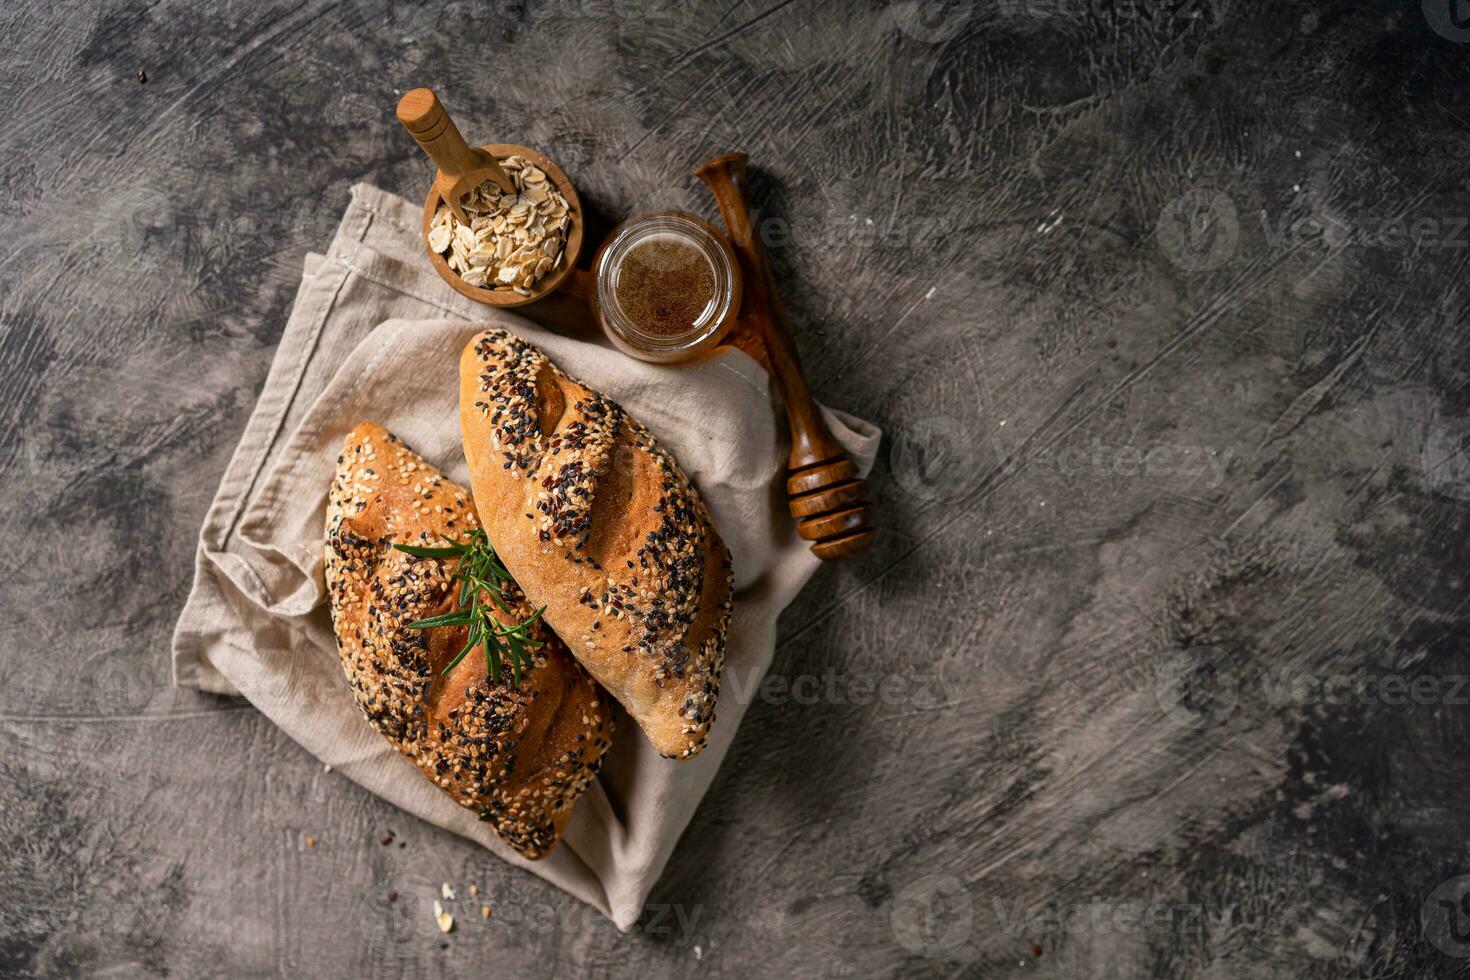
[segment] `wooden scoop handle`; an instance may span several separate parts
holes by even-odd
[[[460,198],[475,185],[487,178],[492,179],[507,193],[515,192],[514,184],[491,153],[468,145],[455,124],[433,91],[427,88],[416,88],[406,93],[397,104],[397,117],[439,169],[436,185],[446,203],[465,224],[469,223],[460,207]]]
[[[868,549],[875,534],[872,505],[866,500],[866,485],[857,475],[856,465],[829,431],[812,400],[768,262],[753,223],[747,192],[747,155],[728,152],[699,166],[694,172],[712,191],[742,266],[745,290],[737,333],[758,335],[767,355],[765,360],[782,396],[788,417],[792,445],[788,463],[788,503],[800,536],[813,542],[812,551],[823,560],[849,559]],[[745,335],[731,341],[742,346]]]

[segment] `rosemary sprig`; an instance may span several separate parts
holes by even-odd
[[[460,580],[455,611],[409,623],[408,629],[421,630],[445,627],[469,626],[468,641],[441,673],[446,675],[477,647],[483,647],[488,675],[498,684],[502,666],[508,665],[514,684],[519,684],[522,671],[533,666],[529,651],[542,645],[530,635],[528,628],[544,613],[544,606],[526,619],[508,626],[495,613],[496,608],[508,618],[515,619],[504,599],[502,589],[511,579],[483,530],[478,528],[459,541],[442,535],[445,546],[426,546],[395,544],[394,548],[414,557],[436,559],[459,559],[453,578]]]

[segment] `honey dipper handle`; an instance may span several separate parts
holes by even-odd
[[[740,329],[756,330],[766,349],[770,369],[785,404],[792,439],[787,484],[789,506],[801,537],[814,541],[813,552],[825,560],[853,557],[867,549],[875,535],[872,508],[854,462],[829,431],[814,403],[791,336],[789,323],[752,218],[747,191],[747,155],[728,152],[701,165],[694,172],[712,191],[742,266],[745,288]]]

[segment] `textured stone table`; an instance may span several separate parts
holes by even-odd
[[[939,5],[544,0],[453,4],[461,20],[396,0],[12,2],[0,11],[6,99],[0,149],[0,460],[7,581],[0,598],[0,975],[7,977],[789,976],[1434,977],[1466,975],[1470,938],[1463,874],[1470,871],[1470,621],[1466,613],[1470,308],[1470,34],[1445,2],[1279,4],[1258,0],[1017,0]],[[754,189],[816,392],[889,432],[873,484],[887,532],[865,560],[824,570],[783,619],[775,672],[635,933],[626,935],[540,882],[399,813],[317,764],[247,705],[170,689],[166,645],[190,582],[196,529],[267,370],[306,253],[325,244],[354,180],[421,194],[425,161],[391,116],[397,93],[432,83],[471,134],[549,148],[600,209],[711,208],[688,168],[716,151],[741,147],[759,164]],[[459,927],[442,937],[428,907],[442,881],[458,888]]]

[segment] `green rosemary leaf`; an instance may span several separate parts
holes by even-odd
[[[519,669],[521,665],[528,662],[520,637],[514,631],[505,637],[506,644],[510,651],[513,667],[519,681]]]
[[[495,631],[497,636],[508,636],[520,633],[526,627],[532,624],[540,618],[546,607],[543,606],[525,620],[514,626]]]
[[[448,674],[475,646],[484,646],[487,675],[497,684],[501,678],[501,668],[508,661],[513,683],[519,684],[523,671],[532,667],[534,663],[526,651],[543,645],[527,631],[545,612],[544,606],[523,621],[514,622],[515,615],[503,595],[503,587],[513,581],[482,529],[475,529],[459,540],[441,535],[448,544],[444,547],[394,545],[401,550],[418,557],[444,558],[459,557],[460,561],[451,578],[459,580],[456,610],[409,624],[410,629],[469,626],[468,643],[442,672]],[[494,612],[497,607],[512,624],[501,621]]]
[[[463,553],[455,548],[419,546],[394,543],[393,548],[414,557],[440,559],[453,558]]]
[[[487,636],[484,640],[484,647],[486,658],[487,670],[493,682],[498,683],[500,679],[499,672],[499,665],[500,661],[498,645],[492,636]]]
[[[466,655],[476,646],[476,638],[473,631],[469,641],[465,646],[441,672],[441,676],[446,675],[463,660]]]
[[[443,614],[409,623],[406,628],[420,630],[450,626],[470,625],[475,621],[470,610],[458,610],[453,612]]]
[[[510,665],[515,684],[520,684],[521,672],[523,652],[519,646],[519,640],[513,632],[506,635],[506,643],[510,651]]]

